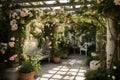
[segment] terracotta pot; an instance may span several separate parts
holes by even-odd
[[[62,54],[61,57],[62,58],[66,59],[68,55],[66,54]]]
[[[29,73],[19,73],[19,79],[22,80],[33,80],[35,73],[36,72],[31,72]]]
[[[54,57],[53,59],[55,63],[59,63],[60,61],[60,57]]]

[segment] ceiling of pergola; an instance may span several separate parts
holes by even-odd
[[[7,3],[13,4],[17,4],[20,6],[15,8],[39,8],[43,10],[44,11],[49,12],[54,10],[59,11],[57,10],[61,9],[61,7],[64,7],[66,11],[75,13],[79,13],[81,7],[83,6],[88,7],[94,3],[94,0],[13,0],[10,2]],[[0,0],[0,4],[5,4],[6,3],[5,0]]]

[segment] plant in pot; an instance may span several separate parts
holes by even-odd
[[[40,55],[36,54],[31,54],[30,53],[29,58],[24,61],[19,69],[19,79],[22,80],[33,80],[34,76],[36,72],[40,71],[40,67],[41,69],[40,65],[39,60],[40,62]]]
[[[61,58],[67,58],[68,54],[68,45],[64,40],[60,40],[58,46],[59,44],[59,47],[61,51]]]
[[[60,49],[56,48],[55,47],[55,51],[53,55],[53,60],[55,63],[59,63],[60,61],[61,52]]]

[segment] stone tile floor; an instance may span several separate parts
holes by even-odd
[[[84,74],[88,68],[86,65],[86,63],[87,57],[83,55],[75,54],[71,54],[73,55],[69,55],[67,59],[62,59],[60,63],[59,64],[51,63],[53,62],[48,63],[48,62],[41,65],[42,69],[42,70],[39,75],[35,80],[83,80],[85,79]]]

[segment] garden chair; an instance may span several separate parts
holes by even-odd
[[[80,54],[81,56],[82,51],[84,51],[86,56],[87,56],[88,48],[88,44],[86,43],[85,42],[82,46],[80,45],[79,44]]]

